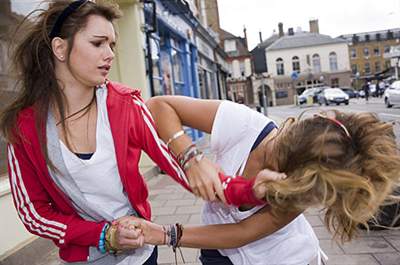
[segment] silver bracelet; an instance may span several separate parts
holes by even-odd
[[[172,142],[181,136],[184,135],[185,132],[183,131],[185,130],[181,130],[177,132],[170,138],[169,138],[166,144],[167,148],[169,148],[169,146],[171,143]]]

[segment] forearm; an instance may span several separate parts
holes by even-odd
[[[166,142],[177,132],[183,129],[181,120],[176,112],[173,107],[163,100],[161,100],[158,98],[153,98],[146,103],[152,115],[159,135],[162,140]],[[190,137],[186,135],[181,135],[178,140],[172,142],[169,147],[174,154],[179,154],[188,146],[193,142]]]
[[[197,226],[185,226],[182,237],[180,241],[180,246],[184,247],[195,248],[218,249],[222,249],[237,248],[247,244],[253,241],[254,236],[249,235],[247,232],[243,234],[243,227],[239,224],[215,224],[217,225]]]
[[[272,214],[270,209],[264,208],[250,217],[241,221],[242,222],[231,224],[221,224],[202,226],[185,227],[181,241],[181,246],[185,247],[198,248],[219,249],[238,248],[272,234],[285,226],[301,213],[294,213],[294,212],[276,215]]]

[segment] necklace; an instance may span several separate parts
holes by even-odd
[[[63,121],[65,121],[70,118],[75,116],[83,111],[88,110],[88,108],[90,108],[92,104],[96,102],[96,89],[94,89],[94,91],[93,96],[91,100],[86,106],[70,115],[69,115],[62,120],[56,123],[56,126],[60,125]],[[87,113],[85,112],[81,117],[85,114]]]

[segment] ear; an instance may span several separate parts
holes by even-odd
[[[67,40],[65,40],[59,37],[55,37],[51,42],[52,50],[55,57],[58,61],[63,62],[66,60],[67,55],[68,45]]]

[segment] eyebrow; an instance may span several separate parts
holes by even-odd
[[[106,39],[104,40],[109,40],[109,37],[104,35],[93,35],[93,37],[97,38]],[[117,42],[113,41],[112,44],[115,44]]]

